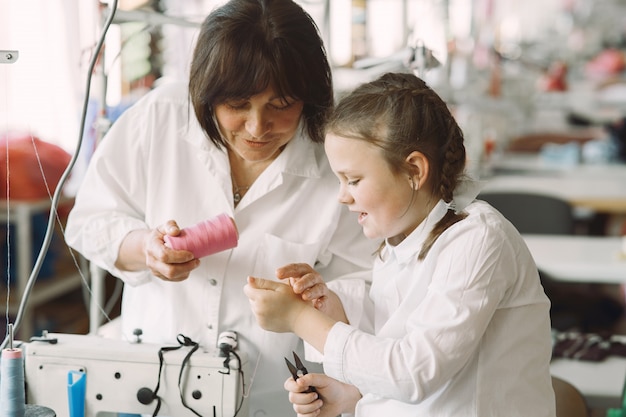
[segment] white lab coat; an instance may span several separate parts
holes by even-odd
[[[356,417],[404,416],[455,417],[555,417],[555,403],[549,367],[552,347],[549,311],[550,303],[542,288],[535,263],[521,236],[495,209],[483,202],[474,202],[467,207],[468,217],[453,225],[440,235],[423,261],[417,259],[419,251],[432,228],[446,212],[446,206],[441,200],[421,225],[396,247],[386,246],[384,253],[385,261],[376,261],[370,297],[375,318],[375,336],[342,323],[335,324],[328,336],[324,349],[324,369],[328,375],[356,386],[364,395],[357,405]]]
[[[229,162],[225,151],[217,149],[200,128],[188,99],[186,84],[173,83],[159,87],[128,110],[116,121],[95,152],[80,188],[65,233],[68,244],[94,263],[125,282],[122,306],[122,329],[124,337],[132,339],[133,329],[141,329],[145,342],[176,343],[176,336],[182,333],[209,349],[215,347],[220,331],[231,330],[238,332],[240,350],[249,357],[250,371],[245,377],[247,389],[251,383],[250,415],[275,417],[294,414],[282,385],[289,375],[284,360],[293,350],[301,352],[300,341],[292,334],[277,334],[264,331],[258,327],[243,290],[248,275],[273,279],[277,267],[296,261],[311,264],[328,280],[351,277],[335,287],[347,304],[366,295],[375,242],[366,240],[354,216],[337,202],[338,181],[331,172],[322,146],[311,142],[300,133],[287,146],[277,159],[262,173],[235,209],[233,199]],[[184,282],[168,282],[155,278],[148,270],[130,273],[118,270],[114,265],[122,239],[133,229],[155,227],[170,219],[175,219],[182,228],[191,225],[225,212],[233,217],[240,232],[237,248],[203,258],[199,267]],[[350,317],[352,322],[360,321],[358,313]]]

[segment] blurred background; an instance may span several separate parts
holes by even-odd
[[[324,37],[335,72],[335,84],[339,94],[385,70],[430,68],[422,76],[452,104],[460,105],[472,102],[474,106],[489,106],[489,102],[475,104],[482,96],[499,97],[518,120],[506,122],[510,130],[504,133],[495,121],[490,131],[503,141],[518,134],[519,124],[528,124],[530,115],[545,101],[562,106],[566,102],[598,117],[613,117],[617,111],[607,108],[604,115],[587,94],[592,89],[622,73],[626,32],[626,1],[620,0],[407,0],[298,0],[300,4],[314,17]],[[0,0],[0,50],[18,50],[20,55],[17,64],[0,66],[0,131],[29,132],[72,152],[79,133],[79,117],[84,96],[87,67],[107,13],[106,3],[88,0]],[[88,129],[105,129],[121,110],[157,82],[185,78],[198,25],[210,10],[224,1],[210,0],[123,0],[107,36],[106,47],[92,85],[93,119],[102,106],[105,126],[89,125]],[[423,46],[433,58],[420,68],[419,52]],[[544,114],[539,122],[558,124],[556,116]],[[418,57],[407,62],[417,49]]]

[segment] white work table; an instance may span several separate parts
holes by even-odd
[[[554,359],[550,365],[551,374],[571,383],[582,393],[586,400],[588,406],[593,409],[621,408],[621,402],[623,389],[626,376],[626,358],[614,356],[611,356],[600,362],[592,362],[567,359]]]
[[[564,235],[522,235],[539,269],[547,273],[554,279],[564,281],[587,283],[612,284],[619,284],[626,283],[626,253],[624,253],[623,238],[619,237]]]
[[[600,212],[616,214],[626,214],[626,164],[588,164],[566,165],[552,164],[544,161],[537,155],[515,154],[517,155],[507,155],[499,159],[495,165],[493,175],[481,179],[484,183],[483,192],[516,191],[540,193],[556,196],[568,201],[575,207],[585,208]]]
[[[539,269],[547,273],[556,280],[584,283],[611,284],[619,284],[626,283],[626,255],[622,254],[622,237],[606,237],[555,235],[523,235]],[[626,357],[610,356],[602,361],[596,362],[560,358],[552,360],[550,373],[573,384],[584,396],[589,407],[595,409],[621,408],[622,394],[626,378]]]

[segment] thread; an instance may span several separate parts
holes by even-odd
[[[224,213],[212,218],[208,219],[191,227],[183,228],[178,236],[172,236],[166,235],[164,238],[166,245],[175,250],[187,250],[193,253],[195,258],[201,258],[222,251],[236,247],[238,243],[238,231],[234,220]]]
[[[24,417],[26,408],[25,403],[25,387],[23,358],[21,349],[5,349],[2,351],[0,389],[0,417]]]

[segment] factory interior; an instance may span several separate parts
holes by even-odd
[[[626,417],[626,0],[294,0],[313,20],[323,42],[330,70],[335,104],[361,85],[389,72],[413,74],[422,79],[445,102],[463,132],[467,174],[482,184],[478,199],[486,201],[514,225],[530,251],[550,303],[552,353],[549,365],[556,397],[556,415],[547,412],[546,417]],[[66,226],[93,157],[118,120],[157,89],[188,81],[195,47],[203,20],[226,0],[0,0],[0,171],[0,297],[4,318],[0,323],[4,349],[23,350],[25,389],[18,392],[26,408],[5,416],[88,417],[157,415],[192,416],[272,415],[247,397],[247,390],[264,392],[266,381],[253,375],[263,376],[264,365],[258,352],[220,351],[200,345],[200,358],[191,356],[199,344],[181,335],[171,354],[149,345],[150,329],[137,329],[130,341],[121,320],[125,291],[140,289],[142,280],[120,270],[105,248],[120,241],[92,242],[104,254],[102,259],[72,247],[66,240]],[[150,152],[140,144],[120,150],[119,161],[98,166],[104,178],[113,183],[105,169],[115,166],[138,177],[118,186],[137,200],[123,202],[156,223],[159,216],[152,207],[138,207],[144,200],[142,155],[137,154],[137,167],[127,167],[129,149]],[[256,188],[237,186],[231,173],[234,203],[229,208],[240,229],[249,223],[239,217]],[[114,399],[94,380],[124,362],[126,372],[114,377]],[[181,384],[190,357],[192,365],[211,377],[189,381],[184,393]],[[102,235],[114,234],[116,224],[95,225],[86,221],[82,229],[103,227]],[[177,325],[154,316],[154,327]],[[150,398],[144,401],[134,386],[144,386]],[[2,388],[4,408],[14,388]],[[3,365],[0,382],[8,386],[8,371]],[[219,406],[189,406],[209,399]],[[125,127],[134,135],[150,126]],[[84,200],[85,213],[100,204]],[[290,376],[283,363],[279,372],[285,380]],[[367,416],[365,402],[355,415]],[[215,256],[217,265],[229,250]],[[215,314],[230,315],[218,306]],[[269,253],[279,261],[288,256]],[[162,211],[174,203],[164,200]],[[246,233],[240,230],[240,248]],[[240,343],[249,338],[239,332]]]

